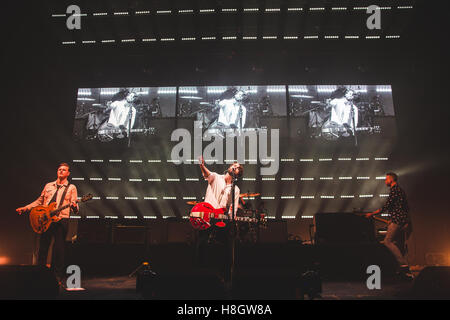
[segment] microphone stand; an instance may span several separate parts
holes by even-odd
[[[129,104],[129,108],[128,117],[129,117],[128,121],[129,123],[127,131],[128,139],[128,147],[130,147],[131,143],[131,131],[132,115],[132,106],[133,105]]]
[[[233,285],[233,281],[235,265],[235,259],[236,253],[235,255],[236,245],[236,238],[237,228],[235,216],[235,189],[238,178],[235,174],[236,173],[232,172],[231,175],[233,179],[232,181],[231,196],[231,224],[230,222],[231,227],[230,231],[231,235],[231,253],[230,276],[229,282],[230,286],[230,290],[231,289]]]
[[[352,126],[354,138],[355,143],[355,147],[359,146],[358,145],[358,142],[356,132],[355,122],[354,111],[354,105],[355,104],[351,103],[351,112]]]

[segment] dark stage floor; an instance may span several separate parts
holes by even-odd
[[[411,292],[413,283],[405,281],[394,281],[392,280],[382,284],[381,290],[368,290],[365,282],[349,281],[324,281],[322,284],[322,294],[319,300],[385,300],[412,299]],[[83,281],[82,286],[85,290],[81,291],[61,291],[58,299],[67,300],[94,300],[98,299],[105,300],[137,300],[146,299],[141,294],[136,292],[136,278],[125,276],[117,276],[115,277],[100,277],[87,279]],[[290,299],[301,299],[301,296],[294,296]],[[189,296],[184,298],[189,300]]]

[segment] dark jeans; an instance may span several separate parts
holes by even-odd
[[[196,256],[195,258],[197,266],[202,267],[206,267],[216,263],[219,265],[220,272],[223,273],[224,278],[227,282],[229,280],[232,257],[231,250],[232,240],[230,227],[228,226],[220,228],[213,225],[208,230],[198,231],[198,234],[196,244]]]
[[[41,234],[40,239],[38,255],[38,264],[45,266],[47,261],[48,251],[53,237],[54,239],[54,243],[52,251],[52,259],[51,266],[57,277],[63,278],[65,274],[64,265],[65,240],[67,232],[68,219],[63,219],[59,221],[52,223],[49,228],[45,233]]]

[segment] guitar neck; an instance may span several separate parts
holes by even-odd
[[[235,220],[237,221],[252,222],[257,222],[257,219],[248,217],[243,217],[235,216]],[[217,215],[217,217],[214,216],[214,214],[212,214],[212,218],[222,219],[227,220],[225,219],[232,220],[227,216],[229,215],[221,214]]]
[[[65,205],[57,209],[53,210],[50,214],[50,216],[53,216],[57,214],[61,211],[71,206],[71,204],[66,204],[68,205]],[[81,200],[76,200],[76,203],[79,203],[80,201]]]

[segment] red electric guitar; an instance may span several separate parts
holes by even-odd
[[[195,205],[191,210],[190,217],[190,221],[194,229],[201,230],[205,230],[209,228],[213,224],[221,228],[227,226],[223,220],[228,220],[230,219],[226,212],[225,208],[216,209],[210,204],[206,202],[202,202]],[[262,222],[263,224],[265,220],[264,215],[260,215],[260,218],[242,217],[236,216],[235,221],[256,223]]]

